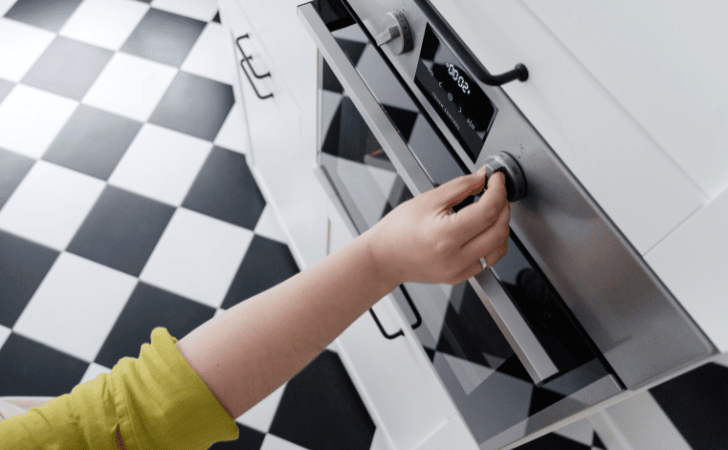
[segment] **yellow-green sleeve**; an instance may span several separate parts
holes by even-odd
[[[163,328],[155,328],[151,335],[151,343],[142,346],[139,358],[122,358],[108,374],[103,374],[88,382],[74,388],[70,394],[65,394],[23,414],[0,422],[0,441],[9,448],[21,450],[30,449],[56,450],[75,449],[118,449],[114,434],[119,427],[127,450],[188,449],[208,449],[214,442],[238,439],[238,429],[233,420],[186,361],[175,345],[177,341]]]

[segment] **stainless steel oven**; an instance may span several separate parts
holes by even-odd
[[[527,82],[528,70],[522,63],[506,74],[491,76],[426,0],[328,0],[299,5],[298,15],[319,49],[318,176],[325,188],[333,192],[357,233],[363,233],[399,203],[482,166],[505,172],[512,216],[508,256],[476,277],[456,286],[405,283],[395,291],[434,367],[481,449],[499,448],[627,390],[634,389],[713,353],[714,349],[632,247],[498,85],[508,82]],[[396,337],[381,329],[386,338]]]

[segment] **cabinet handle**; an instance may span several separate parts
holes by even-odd
[[[415,3],[420,7],[427,17],[430,22],[435,24],[435,26],[441,34],[444,34],[448,42],[452,47],[457,55],[463,62],[465,66],[472,70],[475,75],[479,80],[487,85],[494,86],[500,86],[515,80],[526,81],[529,76],[528,70],[524,64],[519,63],[511,70],[499,75],[493,75],[489,74],[466,45],[462,41],[443,18],[429,0],[415,0]]]
[[[239,49],[243,56],[243,58],[240,62],[241,67],[255,93],[260,99],[264,99],[269,98],[274,96],[272,92],[266,95],[261,95],[254,83],[249,73],[245,66],[246,61],[254,76],[259,79],[265,78],[271,76],[270,71],[263,74],[258,74],[253,67],[249,60],[252,59],[252,56],[248,56],[244,51],[240,43],[241,39],[249,38],[249,36],[246,32],[246,34],[241,36],[236,39],[236,43]]]
[[[410,326],[413,330],[419,327],[422,323],[422,319],[420,314],[414,303],[404,287],[400,286],[399,288],[403,294],[407,302],[412,310],[414,314],[416,319],[415,323]],[[380,331],[383,336],[387,339],[392,340],[400,336],[404,336],[404,331],[401,329],[397,332],[393,334],[388,334],[382,325],[373,309],[371,307],[369,311],[372,317]]]
[[[250,39],[248,32],[236,39],[236,43],[240,51],[243,56],[243,61],[249,60],[254,58],[246,54],[241,45],[240,42],[243,39]],[[248,64],[254,76],[259,79],[265,78],[270,76],[270,72],[261,75],[256,72],[252,65],[248,61]]]

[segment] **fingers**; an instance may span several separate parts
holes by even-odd
[[[493,265],[504,256],[507,250],[507,241],[509,233],[510,211],[510,204],[506,202],[492,226],[482,232],[463,245],[461,252],[463,260],[468,261],[477,260],[481,257],[485,257],[486,262],[489,267]]]
[[[474,195],[482,191],[485,186],[485,177],[483,172],[477,172],[472,174],[456,178],[440,186],[431,192],[434,197],[433,201],[441,210],[445,211],[450,209],[461,202],[470,195]]]
[[[453,220],[455,230],[452,231],[460,236],[463,243],[467,242],[487,229],[495,223],[504,207],[508,203],[506,200],[505,177],[502,173],[497,172],[488,179],[488,186],[479,201],[462,209],[454,215]]]

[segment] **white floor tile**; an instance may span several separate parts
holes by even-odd
[[[146,121],[150,116],[172,82],[177,73],[177,69],[160,63],[123,53],[116,53],[109,62],[83,99],[83,103],[103,109],[141,121]]]
[[[217,0],[153,0],[151,6],[155,8],[164,10],[204,21],[211,21],[214,17],[218,10],[218,5]]]
[[[227,30],[221,25],[214,22],[208,23],[191,50],[181,67],[181,70],[228,84],[233,84],[234,68],[234,56],[229,42],[230,36]]]
[[[0,212],[0,229],[16,234],[58,250],[64,250],[70,242],[105,187],[104,181],[41,160],[36,162]]]
[[[6,12],[10,9],[17,0],[0,0],[0,17],[4,16]]]
[[[260,450],[307,450],[305,448],[273,435],[269,434],[265,436],[265,437]]]
[[[91,363],[79,384],[82,384],[95,378],[99,375],[105,373],[110,373],[111,369],[105,367],[95,363]]]
[[[240,102],[235,102],[216,137],[214,143],[219,146],[243,154],[247,152],[248,143],[247,126],[244,119],[244,114]]]
[[[78,102],[64,97],[25,85],[16,85],[0,105],[0,147],[20,153],[37,159],[42,155],[72,114],[78,105]],[[0,62],[0,68],[4,63]]]
[[[56,261],[14,326],[14,331],[28,337],[87,361],[93,361],[136,285],[136,278],[118,271],[69,253],[62,253]]]
[[[179,207],[175,212],[165,231],[141,274],[140,279],[151,284],[216,308],[221,305],[254,234],[249,230]]]
[[[109,178],[109,183],[139,194],[176,206],[181,204],[213,146],[210,142],[153,124],[145,124],[141,129]]]
[[[286,244],[288,243],[284,232],[274,213],[273,208],[269,203],[267,203],[260,218],[254,230],[256,234],[260,235],[273,240]]]
[[[283,394],[286,384],[284,384],[269,395],[245,413],[236,419],[237,422],[262,432],[267,433],[269,430]]]
[[[55,38],[54,33],[16,21],[0,17],[0,78],[15,82],[19,82]],[[3,1],[0,5],[0,15],[4,14],[3,10],[6,6]]]
[[[109,49],[118,51],[149,9],[149,5],[142,2],[123,0],[85,0],[79,6],[60,31],[60,35]]]

